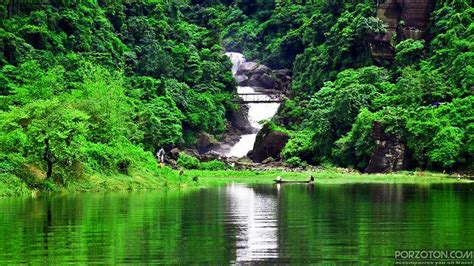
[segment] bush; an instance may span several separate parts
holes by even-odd
[[[201,165],[200,169],[205,170],[224,170],[228,169],[228,165],[221,161],[215,160],[211,160],[213,161],[205,162],[201,163]]]
[[[396,53],[395,59],[399,66],[406,66],[411,65],[415,63],[422,57],[424,48],[424,41],[415,40],[409,39],[408,39],[401,42],[395,47]]]
[[[282,152],[283,157],[288,159],[296,157],[307,158],[311,157],[312,141],[314,135],[315,134],[308,130],[303,130],[305,131],[296,132],[290,135],[290,139],[284,148]]]
[[[177,162],[178,166],[180,166],[186,169],[199,169],[201,165],[200,161],[196,158],[192,156],[185,153],[180,153]]]
[[[285,162],[287,165],[293,168],[305,168],[308,164],[304,161],[303,161],[298,157],[292,157],[288,159]]]

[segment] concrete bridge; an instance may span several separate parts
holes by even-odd
[[[237,98],[233,101],[235,102],[243,104],[254,103],[281,103],[285,98],[285,97],[282,93],[276,94],[253,93],[252,93],[241,93],[243,94],[238,94],[239,98]]]

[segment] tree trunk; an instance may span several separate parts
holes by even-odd
[[[47,164],[47,179],[50,179],[52,175],[53,166],[54,160],[53,161],[53,156],[50,151],[49,143],[49,139],[45,139],[44,141],[46,148],[45,146],[45,151],[43,157]]]

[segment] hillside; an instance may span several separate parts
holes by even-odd
[[[370,172],[384,172],[418,168],[442,171],[463,171],[472,169],[474,154],[474,30],[472,2],[466,0],[446,1],[272,1],[223,0],[203,1],[192,0],[90,1],[4,1],[0,6],[0,173],[3,179],[17,177],[29,183],[45,180],[60,182],[95,173],[132,175],[138,172],[164,177],[153,155],[161,148],[203,148],[225,137],[225,133],[233,127],[232,118],[240,108],[232,101],[236,92],[236,83],[231,72],[231,62],[224,54],[225,50],[242,52],[250,59],[277,69],[288,68],[293,74],[291,96],[280,108],[277,115],[271,122],[272,128],[289,134],[289,141],[281,152],[284,161],[293,166],[316,165],[332,165]]]

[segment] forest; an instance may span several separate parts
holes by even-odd
[[[236,85],[225,50],[241,52],[248,58],[275,68],[291,69],[293,76],[291,97],[282,104],[276,116],[270,122],[274,128],[289,133],[290,139],[280,155],[291,165],[332,165],[365,170],[376,147],[373,126],[380,126],[388,136],[406,144],[411,168],[438,171],[469,171],[473,169],[474,147],[474,5],[468,0],[438,0],[429,14],[424,38],[415,40],[393,34],[388,43],[393,46],[393,58],[377,58],[371,49],[374,37],[391,31],[377,16],[377,8],[381,1],[367,0],[343,1],[321,0],[308,1],[298,0],[218,0],[62,1],[58,0],[28,1],[13,0],[0,2],[0,182],[35,183],[39,175],[49,182],[63,183],[92,174],[153,175],[161,179],[178,178],[176,173],[160,168],[154,156],[158,149],[195,147],[201,133],[219,141],[230,127],[230,115],[240,107],[232,101],[236,93]],[[401,21],[401,27],[414,31]]]

